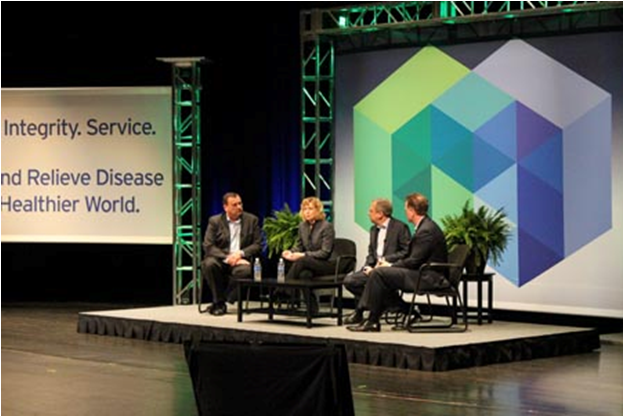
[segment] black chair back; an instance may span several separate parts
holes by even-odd
[[[465,263],[467,259],[470,252],[470,247],[465,244],[457,245],[449,252],[448,259],[448,263],[457,266],[450,268],[448,278],[450,283],[456,288],[457,288],[461,279]]]
[[[386,317],[386,321],[393,320],[396,324],[395,329],[406,329],[410,332],[425,331],[435,331],[443,329],[450,331],[466,331],[468,327],[468,323],[464,314],[463,326],[456,326],[457,322],[457,302],[461,311],[464,308],[458,288],[470,249],[468,245],[463,244],[454,246],[448,255],[448,262],[444,263],[433,262],[422,265],[420,269],[420,275],[414,287],[418,288],[420,283],[420,278],[427,271],[434,270],[440,272],[445,271],[448,280],[451,285],[440,288],[432,288],[419,290],[413,294],[409,312],[406,318],[398,317]],[[449,321],[438,323],[433,323],[433,314],[430,296],[444,297],[449,314]],[[426,296],[429,308],[429,312],[428,316],[421,316],[415,317],[411,315],[415,310],[417,294]]]
[[[354,241],[346,238],[335,238],[334,243],[334,247],[330,259],[338,262],[337,269],[337,274],[346,274],[354,270],[356,262],[356,245]]]

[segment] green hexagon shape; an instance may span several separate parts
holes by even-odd
[[[430,195],[430,185],[433,179],[437,181],[446,181],[446,175],[431,168],[430,120],[428,106],[451,87],[471,73],[469,69],[435,47],[425,47],[405,63],[358,103],[354,106],[354,134],[355,188],[355,208],[367,207],[372,199],[385,196],[393,196],[395,206],[402,207],[405,194],[399,195],[405,187],[409,188],[409,193],[419,189],[424,193]],[[355,220],[364,230],[368,229],[370,222],[366,212],[360,209],[355,209]],[[392,163],[393,155],[404,159],[406,170],[393,173]],[[395,210],[398,218],[404,217],[399,210]],[[464,195],[472,195],[467,189]]]

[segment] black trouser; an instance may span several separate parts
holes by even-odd
[[[334,261],[317,259],[309,256],[305,256],[291,264],[286,276],[286,281],[299,280],[306,280],[311,279],[315,276],[331,275],[335,273],[336,262]]]
[[[238,265],[233,267],[219,259],[210,257],[212,258],[206,258],[201,262],[202,277],[208,284],[212,294],[212,299],[213,303],[224,303],[228,298],[231,303],[235,300],[236,291],[235,290],[235,279],[247,278],[251,277],[251,265]]]
[[[388,307],[392,307],[394,302],[400,302],[398,294],[398,290],[414,291],[414,285],[419,275],[419,271],[396,267],[381,267],[372,271],[368,278],[368,282],[363,293],[361,303],[364,307],[370,310],[369,320],[376,322],[380,320],[381,315]],[[426,274],[421,277],[421,281],[419,285],[420,290],[434,289],[446,287],[450,284],[442,275],[435,274]]]
[[[354,273],[348,274],[345,278],[343,282],[345,288],[353,294],[355,299],[355,305],[358,310],[363,310],[363,306],[360,305],[363,292],[364,292],[368,277],[363,271],[359,271]]]
[[[290,264],[286,277],[286,281],[303,280],[313,280],[316,276],[333,275],[335,272],[336,262],[334,261],[317,259],[309,256],[305,256]],[[300,294],[297,292],[294,294],[295,298],[299,298]]]

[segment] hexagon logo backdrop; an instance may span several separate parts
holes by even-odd
[[[418,191],[430,197],[430,213],[437,222],[445,215],[459,212],[465,201],[470,200],[475,208],[484,205],[494,209],[504,207],[513,230],[511,241],[497,270],[518,287],[529,282],[611,228],[611,95],[578,74],[521,40],[513,40],[506,43],[471,70],[435,47],[425,47],[409,59],[354,106],[353,113],[354,150],[354,208],[366,207],[373,198],[382,195],[392,196],[395,207],[402,207],[405,194]],[[364,210],[355,210],[355,220],[366,231],[370,224]]]

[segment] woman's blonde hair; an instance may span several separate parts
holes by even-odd
[[[303,214],[303,210],[305,206],[310,206],[318,210],[318,214],[314,220],[324,220],[326,217],[325,213],[323,210],[323,204],[319,198],[315,197],[307,197],[302,200],[300,208],[300,217],[304,218]]]

